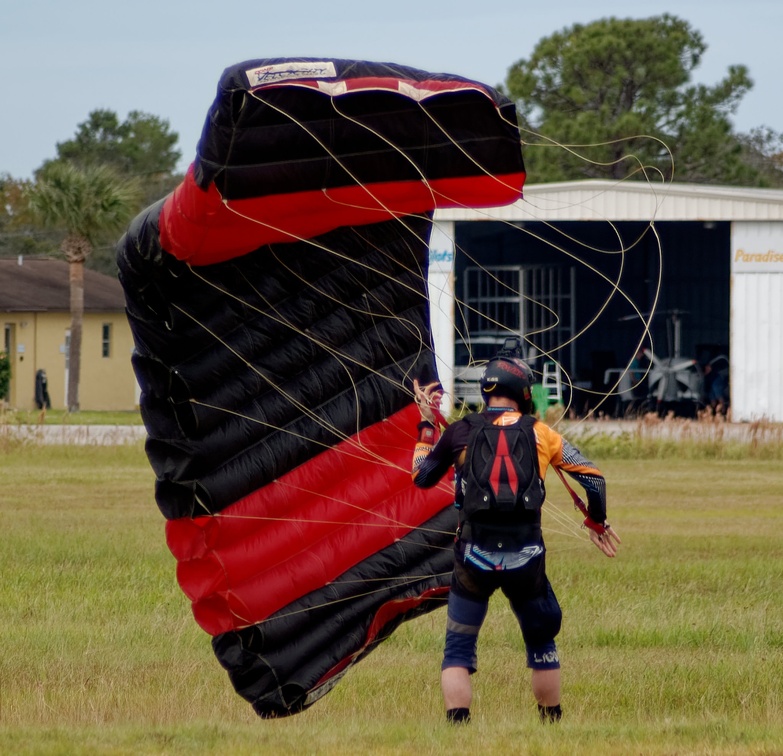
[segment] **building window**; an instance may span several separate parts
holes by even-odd
[[[111,356],[111,324],[105,322],[102,327],[102,357],[107,358]]]

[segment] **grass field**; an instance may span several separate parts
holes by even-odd
[[[783,754],[783,466],[779,453],[696,457],[669,450],[642,460],[591,453],[608,478],[611,520],[624,540],[619,558],[607,560],[577,531],[568,534],[548,518],[549,573],[566,615],[559,645],[563,667],[563,723],[546,729],[537,722],[517,628],[503,600],[494,601],[480,643],[472,725],[453,729],[444,724],[438,681],[445,611],[436,612],[404,626],[345,677],[332,693],[305,713],[279,721],[261,721],[232,689],[174,580],[174,561],[164,544],[163,521],[152,500],[152,475],[140,446],[72,447],[6,443],[0,450],[0,572],[0,753],[41,754],[343,754],[451,754],[456,753],[589,754]],[[550,496],[565,513],[567,495],[550,479]]]
[[[39,410],[22,410],[0,409],[0,424],[19,425],[38,425],[42,424],[55,425],[80,425],[84,424],[97,425],[142,425],[142,419],[139,411],[99,411],[81,410],[77,412],[71,412],[61,409],[49,409],[43,412]]]

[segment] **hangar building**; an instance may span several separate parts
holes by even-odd
[[[508,333],[521,333],[535,346],[530,355],[538,371],[551,359],[558,364],[577,410],[589,407],[625,370],[642,341],[654,365],[674,367],[691,359],[702,376],[705,366],[726,367],[733,421],[783,420],[783,191],[688,184],[653,185],[639,181],[616,182],[592,180],[526,186],[524,199],[509,207],[437,210],[430,245],[430,284],[433,330],[440,375],[448,391],[459,396],[472,362],[492,356]],[[649,321],[651,340],[644,337],[644,320]],[[688,397],[687,385],[680,384],[679,396]]]

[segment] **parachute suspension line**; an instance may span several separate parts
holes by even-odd
[[[525,229],[525,233],[562,253],[610,284],[611,292],[591,320],[564,342],[549,350],[543,349],[529,337],[555,327],[560,316],[542,303],[536,303],[553,314],[556,320],[546,328],[524,334],[524,339],[541,354],[557,362],[554,352],[564,348],[571,343],[577,340],[595,324],[615,295],[619,295],[628,302],[643,325],[643,330],[633,354],[636,354],[645,342],[652,342],[650,325],[660,293],[662,278],[662,250],[659,236],[652,220],[632,245],[623,246],[619,230],[614,223],[606,219],[622,244],[618,252],[610,252],[586,245],[567,234],[561,234],[564,238],[578,242],[582,247],[607,254],[619,254],[621,258],[621,266],[616,279],[612,279],[566,248]],[[638,306],[620,284],[625,254],[640,242],[642,237],[648,231],[653,233],[657,241],[656,247],[658,255],[658,273],[655,290],[653,306],[648,315],[642,315]],[[622,375],[608,392],[588,392],[602,396],[601,402],[589,412],[582,422],[594,414],[613,393],[620,384]],[[462,253],[476,266],[485,270],[485,274],[495,279],[498,284],[504,285],[463,249]],[[461,301],[459,310],[479,312]],[[489,322],[494,322],[500,330],[507,328],[504,324],[498,323],[483,315]],[[571,386],[571,379],[561,364],[560,370],[566,375],[567,383]],[[633,357],[630,357],[623,373],[630,370]],[[515,224],[507,221],[507,225],[518,228]]]
[[[445,531],[437,529],[425,528],[418,526],[408,526],[402,523],[396,523],[388,517],[389,522],[381,523],[362,523],[349,520],[343,521],[332,519],[301,518],[294,516],[279,517],[256,515],[226,514],[221,512],[211,515],[216,519],[267,522],[281,522],[292,523],[341,526],[374,529],[386,529],[397,526],[402,527],[408,527],[411,532],[415,531],[426,532],[439,535],[449,535],[454,534],[452,530]],[[410,544],[419,547],[446,550],[451,550],[451,546],[441,547],[423,543]],[[353,507],[361,512],[382,517],[378,513],[359,507]],[[396,538],[395,543],[408,543],[405,537]],[[322,497],[331,499],[347,505],[348,503],[332,497]]]
[[[589,328],[593,325],[598,317],[598,315],[596,315],[585,328],[584,328],[577,334],[570,339],[564,344],[567,344],[574,340],[584,333]],[[315,244],[314,246],[320,246],[327,251],[334,254],[340,255],[339,251],[331,249],[329,249],[322,245]],[[626,294],[626,298],[632,305],[641,318],[643,319],[639,310],[633,303],[627,295]],[[563,249],[561,249],[562,252],[573,257],[578,260],[581,264],[585,264],[583,260],[579,260],[572,254]],[[613,294],[614,292],[615,291],[620,292],[619,283],[617,282],[612,282],[614,286],[614,287]],[[274,106],[270,105],[270,107],[274,108],[288,117],[291,118],[290,114],[285,113],[281,109]],[[273,227],[269,224],[265,224],[262,222],[255,219],[249,219],[262,225],[267,225],[265,226]],[[649,322],[648,320],[645,324],[645,334],[650,332],[649,331]],[[427,108],[423,108],[424,111],[427,115],[430,118],[435,122],[431,115],[426,109]],[[332,102],[333,106],[337,112],[340,112],[336,105],[334,101],[334,98],[332,98]],[[371,313],[367,313],[371,315],[376,315],[379,317],[385,317],[383,314],[379,313]],[[604,305],[599,312],[599,314],[603,311],[608,304],[609,299]],[[342,355],[334,350],[332,350],[337,358],[341,357]],[[547,308],[551,313],[552,311],[554,315],[557,320],[558,314],[551,310],[551,308]],[[237,211],[233,208],[227,205],[227,202],[223,202],[228,206],[231,211],[236,213]],[[395,145],[390,145],[395,149],[399,151],[397,152],[401,152],[397,146]],[[312,244],[312,240],[300,239],[301,241],[305,241]],[[333,154],[332,156],[336,161],[337,162],[342,165],[342,164]],[[316,418],[325,427],[329,427],[323,423],[320,418]],[[275,386],[276,390],[281,391],[281,393],[286,394],[279,388],[281,387],[276,387]],[[452,142],[460,149],[462,149],[456,143],[452,138]],[[441,124],[437,124],[443,133],[445,133],[440,125]],[[360,124],[362,127],[370,129],[364,124]],[[644,336],[640,340],[640,344],[644,341]],[[403,220],[398,218],[399,221],[405,225]],[[608,279],[607,277],[602,274],[598,273],[603,277]],[[425,181],[427,180],[422,177],[424,183],[428,183]],[[344,117],[349,117],[344,114],[340,114]],[[555,327],[557,321],[556,319],[555,324],[555,325],[548,327]],[[389,379],[384,376],[380,376],[387,380]],[[288,327],[292,327],[289,322],[288,324],[287,322]],[[451,139],[450,135],[446,134],[447,137]],[[501,327],[503,327],[500,323],[496,324]],[[531,345],[535,346],[535,345],[531,343],[528,338],[528,342],[532,344]],[[257,96],[254,92],[252,96]],[[549,356],[549,353],[541,352],[544,354],[548,354]],[[302,407],[303,411],[306,411],[306,409]],[[337,429],[330,428],[330,430],[335,430]],[[604,400],[605,401],[608,396],[609,395],[607,395]],[[391,317],[398,317],[393,315],[392,315]],[[386,462],[386,460],[382,460],[380,461]],[[389,143],[388,140],[384,140],[388,143]],[[360,310],[360,307],[355,309]],[[358,362],[354,360],[358,365],[359,363]],[[323,144],[322,147],[326,148]],[[237,214],[242,215],[241,213],[237,213]],[[357,263],[361,265],[363,263]],[[304,129],[304,127],[301,123],[300,126],[301,124]],[[464,314],[462,316],[464,319]],[[285,322],[284,320],[280,322]],[[326,347],[324,345],[324,348],[328,348]],[[351,119],[354,120],[356,123],[355,119]],[[377,371],[372,371],[376,372],[377,375]],[[355,262],[357,261],[353,261],[351,262]],[[596,273],[595,269],[593,269]],[[564,345],[560,345],[561,347]],[[364,366],[365,368],[368,366]],[[292,401],[295,401],[292,399],[291,397]],[[297,405],[300,406],[301,408],[301,405]],[[345,168],[344,165],[343,168]],[[291,119],[294,120],[296,119]],[[590,267],[592,266],[587,266]],[[610,298],[611,300],[611,295]],[[630,366],[630,361],[629,364]],[[618,383],[619,385],[619,380]]]
[[[306,280],[283,261],[275,251],[271,252],[278,265],[286,270],[306,287],[316,291],[319,295],[339,305],[345,309],[368,316],[374,323],[375,318],[387,318],[403,324],[416,339],[420,352],[423,345],[422,333],[411,320],[399,316],[389,310],[387,315],[369,307],[369,295],[373,292],[363,292],[362,297],[368,305],[364,308],[357,307],[341,300],[325,291],[316,287]],[[345,372],[353,390],[356,424],[356,438],[360,440],[360,429],[359,393],[357,384],[344,361],[349,361],[382,380],[390,383],[396,388],[401,387],[398,383],[371,366],[353,358],[349,355],[332,348],[314,338],[311,333],[303,331],[286,322],[287,327],[330,353]],[[245,279],[249,285],[260,299],[267,301],[257,290],[251,281]],[[378,297],[373,297],[376,304],[383,306]],[[270,309],[275,310],[271,304],[267,303]],[[379,339],[379,343],[383,344],[383,340]]]
[[[478,168],[489,178],[493,180],[502,187],[514,190],[518,188],[502,180],[489,171],[479,162],[466,151],[459,143],[454,140],[448,132],[427,109],[421,101],[417,101],[419,106],[423,112],[451,142],[456,149],[461,152],[466,159]],[[501,119],[510,125],[515,126],[517,125],[509,121],[504,118],[499,108],[495,105],[495,109]],[[469,207],[461,203],[457,203],[452,197],[447,197],[450,203],[456,206]]]
[[[316,496],[322,499],[337,503],[365,514],[371,515],[384,522],[372,523],[343,522],[339,523],[332,520],[303,519],[295,516],[281,517],[269,517],[265,516],[228,514],[224,512],[217,513],[213,516],[228,519],[290,521],[322,524],[333,523],[343,525],[355,525],[359,527],[372,527],[376,528],[403,527],[411,531],[418,530],[422,532],[436,533],[440,535],[453,533],[452,529],[448,531],[417,526],[383,514],[374,510],[351,503],[344,499],[332,496],[301,486],[294,485],[282,479],[277,479],[274,484],[284,486],[296,492]]]
[[[378,595],[394,590],[398,590],[400,586],[413,585],[425,579],[445,577],[451,572],[446,572],[423,576],[406,576],[398,578],[390,578],[398,581],[393,586],[357,593],[353,593],[349,596],[338,598],[288,612],[278,613],[261,620],[254,620],[251,624],[259,626],[300,614],[369,596]],[[428,601],[448,601],[446,596],[433,596],[426,599]],[[335,581],[326,584],[325,588],[330,585],[338,585],[341,581]],[[236,614],[239,619],[247,619]],[[351,584],[358,581],[346,581]]]
[[[646,134],[640,134],[592,143],[578,144],[568,144],[560,142],[539,132],[519,126],[520,133],[525,133],[543,142],[526,142],[529,147],[548,149],[562,149],[577,158],[592,165],[603,167],[611,167],[629,160],[637,162],[637,168],[629,173],[629,177],[641,172],[647,181],[651,181],[647,172],[651,171],[656,172],[665,183],[666,179],[664,172],[656,166],[645,165],[635,154],[624,155],[616,159],[608,161],[599,161],[587,158],[584,154],[578,152],[576,148],[590,148],[611,146],[627,142],[647,140],[658,143],[669,157],[670,176],[674,174],[674,164],[672,151],[664,141],[654,135]]]
[[[290,120],[293,123],[300,127],[319,144],[322,149],[352,178],[353,178],[357,186],[361,185],[358,180],[339,159],[336,155],[330,151],[326,145],[307,129],[305,125],[286,111],[276,105],[270,103],[256,93],[250,94],[257,99],[261,100],[264,104]],[[348,116],[340,111],[335,102],[335,98],[331,96],[331,102],[333,107],[337,113],[373,133],[388,144],[410,163],[421,176],[422,183],[429,187],[429,183],[416,164],[397,146],[361,122]],[[302,237],[294,237],[299,241],[307,243],[328,252],[339,258],[348,260],[353,263],[364,267],[378,273],[377,269],[373,268],[359,261],[353,259],[341,254],[338,250],[331,249],[310,239],[306,239]],[[224,198],[223,203],[226,208],[233,213],[250,221],[271,228],[276,228],[271,225],[241,213],[234,208]],[[389,216],[395,217],[395,213],[377,198],[373,195],[371,195],[375,201],[375,205],[382,207]],[[402,285],[412,291],[419,292],[412,287],[402,283],[391,275],[381,272],[381,275],[385,275],[398,286]],[[410,233],[410,228],[403,218],[396,218]],[[305,281],[306,284],[316,290],[320,295],[330,296],[324,292],[315,288],[311,283]],[[418,342],[424,346],[421,333],[416,328],[416,334]],[[416,234],[412,235],[426,246],[426,240]],[[391,312],[389,317],[399,321],[403,320],[397,315]],[[379,313],[367,312],[368,315],[373,316],[384,317]],[[379,377],[385,380],[389,379],[378,372],[373,371]],[[344,302],[340,302],[341,306],[346,306]],[[363,365],[364,369],[369,369],[367,365]],[[362,312],[357,308],[351,308],[356,310]],[[430,190],[434,199],[434,193]],[[290,268],[285,266],[290,272]],[[334,297],[330,298],[337,301]],[[354,360],[356,364],[360,363]]]
[[[395,387],[399,389],[399,384],[379,371],[366,364],[315,339],[312,335],[294,326],[287,320],[279,316],[274,316],[215,284],[193,269],[194,275],[226,296],[234,299],[250,309],[254,310],[289,328],[331,354],[346,371],[348,377],[354,388],[354,394],[358,403],[358,395],[355,382],[349,371],[345,368],[344,361],[349,361]],[[342,432],[335,426],[325,421],[299,402],[282,387],[274,383],[228,344],[227,344],[194,317],[180,308],[179,309],[201,327],[205,329],[213,338],[235,354],[252,371],[256,373],[271,387],[287,399],[309,417],[341,439],[346,441],[352,438]],[[283,430],[259,420],[212,405],[212,409],[238,415],[248,420],[260,423],[279,430]],[[375,454],[377,461],[383,462],[384,466],[404,469]],[[352,442],[371,455],[361,442],[361,436],[357,430],[357,435]],[[380,313],[356,309],[370,316],[385,317]],[[415,328],[419,343],[423,345],[420,332]],[[260,293],[256,292],[260,299],[264,299]],[[332,448],[327,444],[322,444],[326,448]],[[200,403],[196,400],[192,399],[192,403]],[[274,306],[270,305],[270,310],[274,310]],[[285,431],[294,435],[299,435],[289,431]]]
[[[378,208],[391,217],[399,217],[400,213],[394,211],[381,201],[368,189],[362,184],[358,178],[328,147],[324,142],[320,139],[302,122],[285,110],[259,96],[257,92],[250,92],[251,96],[263,102],[265,106],[285,117],[298,126],[314,140],[340,167],[353,181],[355,186],[362,188],[373,201],[372,205],[365,206],[339,201],[330,196],[327,190],[322,189],[323,195],[340,206],[366,210]],[[373,134],[386,143],[407,160],[421,177],[422,182],[429,191],[435,204],[435,194],[426,178],[412,159],[404,153],[399,146],[393,143],[373,129],[360,121],[340,111],[335,104],[335,98],[332,94],[330,100],[333,110],[339,115]]]
[[[546,502],[546,506],[542,508],[542,515],[546,514],[548,518],[554,521],[554,526],[549,526],[548,530],[553,533],[583,540],[583,535],[581,529],[580,524],[575,521],[570,513],[563,510],[561,504],[547,497]]]
[[[244,358],[239,352],[190,313],[186,311],[178,305],[172,303],[173,307],[189,318],[239,359],[245,363],[246,367],[267,383],[266,384],[288,400],[305,415],[322,427],[342,440],[354,443],[377,462],[381,463],[385,466],[402,470],[403,468],[390,462],[376,453],[372,452],[348,435],[332,424],[327,422],[294,397],[280,386],[272,381],[261,371]],[[295,434],[285,429],[222,407],[205,403],[191,397],[190,403],[241,417],[246,420],[256,422],[271,428],[305,438],[299,434]],[[340,354],[326,345],[319,345],[339,358]],[[330,444],[321,443],[326,448],[333,448]],[[314,443],[320,443],[309,438],[305,439]],[[360,459],[360,455],[355,456]]]

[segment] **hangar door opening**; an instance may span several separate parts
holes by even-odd
[[[494,355],[505,334],[513,331],[525,337],[538,354],[550,355],[562,367],[573,408],[580,414],[600,403],[603,410],[614,413],[619,400],[603,400],[634,357],[640,342],[660,363],[677,357],[693,359],[695,371],[703,375],[706,365],[720,355],[728,360],[730,311],[730,222],[660,222],[653,227],[641,222],[577,222],[512,224],[493,221],[464,221],[455,223],[455,290],[460,301],[455,328],[455,372]],[[681,411],[696,411],[703,397],[694,390]],[[649,399],[655,392],[649,381],[638,388],[639,396]],[[644,319],[650,319],[649,333],[645,333]],[[540,375],[540,363],[531,365]]]

